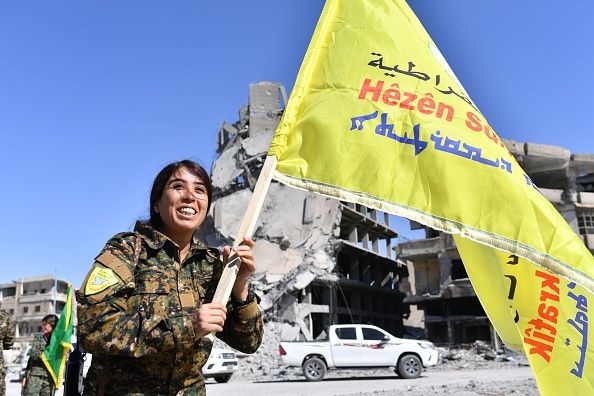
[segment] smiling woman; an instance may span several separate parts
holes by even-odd
[[[155,229],[160,229],[175,242],[180,246],[187,245],[194,232],[203,222],[209,209],[212,195],[212,187],[207,173],[200,165],[188,160],[167,165],[157,176],[151,190],[150,203],[150,217],[149,222]]]
[[[106,395],[127,394],[144,395],[205,394],[204,379],[200,371],[207,359],[212,347],[212,342],[203,337],[213,332],[230,346],[245,353],[254,353],[261,343],[263,332],[263,321],[258,305],[259,299],[248,290],[250,276],[256,269],[252,251],[254,242],[247,237],[240,246],[233,248],[242,263],[233,288],[231,301],[226,305],[211,302],[223,269],[223,262],[229,258],[231,247],[224,247],[222,257],[218,250],[207,246],[195,236],[210,207],[212,188],[208,173],[194,161],[186,160],[170,164],[161,170],[154,181],[150,197],[150,219],[137,222],[134,232],[120,233],[113,237],[98,256],[77,295],[79,327],[79,339],[84,349],[94,355],[83,395]]]

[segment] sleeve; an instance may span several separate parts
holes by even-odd
[[[3,350],[7,350],[11,349],[14,343],[15,333],[15,328],[14,324],[11,319],[7,315],[7,329],[3,342]]]
[[[245,302],[231,300],[227,305],[227,318],[222,332],[217,334],[218,337],[234,349],[246,353],[255,353],[262,341],[264,330],[262,314],[259,308],[259,298],[250,290],[247,298]],[[222,262],[218,259],[215,271],[219,279],[222,272]]]
[[[184,315],[177,316],[155,315],[151,305],[159,302],[146,290],[138,290],[140,285],[136,284],[134,276],[134,239],[113,237],[99,255],[77,294],[78,310],[79,337],[84,348],[91,353],[140,357],[172,349],[181,344],[194,343],[195,339],[191,318]]]
[[[44,351],[46,344],[45,340],[44,340],[43,336],[39,334],[35,336],[33,341],[31,345],[31,349],[29,357],[29,363],[36,360],[41,359],[41,356]]]

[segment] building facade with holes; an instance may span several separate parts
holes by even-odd
[[[390,217],[385,213],[308,192],[287,187],[273,181],[270,186],[254,231],[255,246],[254,253],[257,258],[257,272],[251,281],[262,300],[260,304],[267,321],[277,323],[282,340],[306,339],[310,340],[324,336],[328,326],[333,324],[365,323],[379,326],[395,335],[404,335],[403,319],[407,314],[408,306],[403,304],[404,293],[400,289],[406,278],[406,267],[396,259],[394,249],[399,234],[390,227]],[[213,200],[210,213],[200,230],[202,236],[211,247],[232,243],[250,199],[276,128],[282,114],[285,97],[284,88],[277,83],[263,82],[249,86],[249,103],[239,111],[239,121],[232,123],[224,123],[219,130],[216,149],[217,155],[211,170],[213,185]]]
[[[481,340],[497,342],[496,335],[471,285],[453,240],[451,236],[412,222],[411,229],[425,230],[425,238],[399,244],[396,249],[398,258],[407,262],[408,270],[410,275],[411,291],[403,301],[411,306],[411,318],[404,323],[423,329],[430,340],[440,344],[453,345]],[[530,143],[521,143],[513,141],[504,141],[510,151],[540,191],[555,207],[584,242],[591,252],[594,252],[594,154],[577,154],[561,147]]]
[[[39,276],[24,277],[12,282],[0,284],[0,309],[12,315],[13,320],[16,325],[16,342],[31,342],[35,334],[41,333],[41,321],[43,317],[49,314],[55,314],[60,315],[66,303],[67,297],[68,281],[61,279],[57,279],[52,275],[43,275]]]

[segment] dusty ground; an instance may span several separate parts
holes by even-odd
[[[517,380],[490,382],[486,382],[460,379],[465,384],[453,385],[429,386],[420,388],[409,386],[406,391],[402,391],[397,395],[408,396],[424,396],[437,394],[442,395],[471,396],[481,395],[498,396],[516,395],[520,396],[536,396],[540,395],[533,380]],[[386,391],[379,391],[367,393],[355,393],[343,396],[393,396],[396,394],[391,390]]]
[[[506,379],[514,368],[528,367],[528,362],[524,355],[508,351],[493,352],[485,343],[478,342],[458,349],[439,348],[443,358],[437,366],[429,368],[426,372],[426,377],[431,378],[431,373],[439,371],[460,372],[460,378],[459,383],[437,386],[411,387],[400,394],[409,396],[418,396],[430,394],[454,394],[458,396],[477,395],[539,395],[534,379]],[[283,366],[279,361],[278,346],[280,341],[277,335],[273,324],[268,324],[262,346],[255,354],[240,357],[240,369],[231,377],[231,382],[278,381],[304,380],[300,368]],[[343,379],[361,376],[383,376],[391,374],[388,370],[330,370],[325,378],[332,379]],[[482,378],[478,380],[470,380],[463,374],[469,371],[501,369],[500,375],[495,378]],[[364,396],[383,396],[392,395],[391,391],[376,391],[369,393],[352,393],[351,396],[359,395]]]
[[[414,380],[402,380],[389,370],[330,370],[322,383],[306,382],[299,368],[282,366],[279,362],[278,348],[279,340],[274,328],[267,324],[266,334],[263,344],[256,354],[240,356],[239,371],[235,373],[228,384],[218,384],[213,380],[207,380],[208,394],[212,396],[242,394],[301,396],[333,395],[362,396],[402,396],[449,395],[463,396],[480,395],[498,396],[509,395],[520,395],[535,396],[539,395],[534,379],[530,375],[526,358],[522,355],[509,352],[497,354],[480,342],[457,349],[449,349],[441,348],[442,360],[437,366],[428,369],[421,378]],[[8,383],[8,396],[16,396],[20,394],[19,382]],[[217,340],[220,347],[227,347]]]

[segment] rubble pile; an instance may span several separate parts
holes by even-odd
[[[524,354],[515,352],[508,349],[498,350],[492,349],[489,344],[483,341],[476,341],[474,343],[454,348],[439,348],[441,356],[441,363],[428,370],[452,370],[467,369],[474,370],[490,368],[512,368],[522,366],[530,366]]]
[[[402,317],[409,313],[409,308],[401,303],[405,295],[400,289],[402,281],[408,276],[406,265],[395,260],[392,242],[398,235],[389,225],[389,217],[386,213],[301,190],[294,189],[273,181],[269,188],[257,221],[253,237],[256,242],[253,253],[257,259],[257,271],[250,282],[261,299],[260,305],[266,321],[279,324],[272,327],[282,340],[313,340],[323,333],[325,328],[332,323],[366,323],[375,324],[396,335],[403,335]],[[240,110],[238,122],[224,123],[219,130],[217,142],[217,156],[212,166],[213,199],[210,212],[200,230],[200,236],[211,246],[221,246],[233,243],[249,202],[280,118],[286,97],[282,85],[268,81],[249,85],[249,104]]]
[[[231,381],[247,381],[254,382],[267,380],[280,379],[287,380],[303,378],[300,368],[291,367],[287,367],[280,364],[279,355],[279,344],[281,340],[279,336],[282,332],[282,329],[285,324],[277,322],[266,322],[263,341],[256,353],[249,355],[236,352],[239,359],[239,370],[233,374]],[[231,348],[218,339],[215,339],[214,347],[231,349]]]
[[[480,383],[472,380],[466,380],[464,384],[451,384],[438,386],[434,385],[424,386],[409,386],[403,391],[397,394],[400,396],[415,396],[438,395],[473,396],[479,395],[488,396],[506,396],[510,395],[527,396],[539,396],[540,394],[533,379],[519,380],[507,380],[503,379],[496,382],[488,381]],[[391,396],[395,395],[394,390],[386,390],[384,391],[366,392],[353,393],[343,396]]]
[[[232,376],[232,381],[253,381],[303,379],[301,368],[280,366],[278,348],[280,340],[311,340],[324,333],[325,326],[332,323],[373,323],[400,337],[406,330],[401,319],[410,315],[409,306],[402,303],[405,293],[410,291],[408,264],[393,258],[392,240],[399,235],[389,227],[388,215],[361,206],[290,188],[273,181],[266,196],[253,237],[256,242],[253,253],[257,259],[257,270],[250,283],[261,299],[260,304],[265,320],[265,333],[262,345],[254,355],[240,355],[239,371]],[[213,200],[210,213],[200,229],[201,236],[211,247],[232,244],[251,197],[269,146],[282,113],[282,102],[286,101],[283,87],[277,83],[265,82],[249,86],[249,103],[239,111],[239,120],[234,123],[224,123],[218,132],[217,157],[212,166]],[[442,349],[442,363],[428,370],[456,370],[498,367],[514,367],[527,364],[524,358],[500,351],[493,351],[485,343],[476,343],[466,348]],[[336,378],[360,375],[356,370],[329,371],[328,376]],[[374,370],[371,375],[396,375],[386,370]],[[227,348],[217,340],[217,346]]]
[[[286,324],[278,322],[266,322],[263,343],[255,354],[249,355],[238,353],[239,361],[239,368],[230,381],[248,381],[253,382],[277,380],[287,381],[292,380],[305,380],[300,367],[288,367],[281,364],[278,349],[283,328]],[[441,359],[440,363],[427,369],[429,373],[433,371],[459,371],[493,369],[511,369],[530,365],[524,355],[507,349],[496,351],[483,341],[478,341],[474,343],[454,348],[439,348]],[[376,370],[332,370],[327,373],[327,378],[348,378],[362,375],[383,377],[383,376],[397,375],[385,369]],[[224,348],[231,348],[216,338],[215,347]],[[533,380],[525,383],[527,389],[536,388]],[[453,393],[455,389],[459,390],[463,388],[452,388],[448,390]],[[446,389],[440,389],[440,393],[448,393]],[[464,387],[472,387],[471,383]]]
[[[273,182],[266,196],[253,237],[257,242],[253,252],[257,259],[257,271],[251,282],[256,292],[261,298],[260,307],[264,312],[266,321],[276,322],[280,325],[271,326],[284,341],[298,339],[302,333],[311,335],[310,325],[311,303],[305,307],[300,304],[304,296],[302,292],[312,281],[337,280],[332,273],[336,263],[335,254],[338,244],[340,218],[339,201],[292,188]],[[201,236],[210,246],[221,246],[233,243],[266,154],[282,112],[281,101],[284,97],[284,88],[277,83],[264,82],[250,85],[249,106],[244,106],[239,113],[239,119],[235,124],[224,123],[219,130],[217,149],[218,156],[212,165],[213,201],[210,213],[200,230]]]

